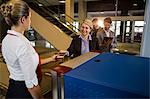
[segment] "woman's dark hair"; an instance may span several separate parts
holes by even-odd
[[[12,0],[8,2],[1,5],[0,7],[0,11],[4,17],[6,22],[7,22],[7,24],[11,26],[14,25],[18,25],[18,22],[21,17],[25,16],[26,19],[29,15],[29,7],[24,1],[18,0]]]

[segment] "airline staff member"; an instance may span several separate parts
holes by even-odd
[[[31,45],[27,38],[25,38],[24,33],[30,26],[31,22],[30,17],[31,19],[31,14],[29,6],[24,2],[20,0],[12,0],[4,4],[3,3],[0,7],[0,11],[4,17],[7,23],[11,26],[11,30],[8,30],[7,33],[6,37],[3,39],[2,44],[2,53],[7,65],[9,73],[10,73],[9,77],[10,77],[8,90],[7,93],[6,98],[14,98],[12,99],[21,98],[28,98],[41,99],[42,97],[41,90],[39,85],[37,76],[36,71],[37,67],[39,63],[39,56]],[[55,61],[55,56],[53,56],[46,59],[41,60],[41,64],[47,63],[51,61]]]

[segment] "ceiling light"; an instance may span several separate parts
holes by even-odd
[[[137,6],[137,3],[134,3],[133,6]]]
[[[68,25],[70,25],[70,23],[68,22],[65,23]]]
[[[38,6],[44,6],[42,4],[38,4]]]
[[[100,14],[104,14],[104,12],[100,12]]]
[[[59,3],[65,3],[65,0],[60,0]]]
[[[65,16],[65,14],[61,14],[61,16]]]

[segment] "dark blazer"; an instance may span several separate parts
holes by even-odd
[[[70,47],[66,50],[69,51],[69,55],[74,58],[75,57],[82,55],[81,54],[81,49],[82,43],[81,45],[82,41],[80,37],[79,39],[79,36],[75,36],[75,38],[74,36],[70,46]],[[96,38],[92,38],[92,40],[89,40],[89,51],[92,51],[99,50],[99,48],[98,39]]]

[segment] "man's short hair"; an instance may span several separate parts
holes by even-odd
[[[98,18],[95,18],[91,21],[94,22],[98,21]]]
[[[107,22],[111,24],[112,22],[111,18],[109,17],[108,17],[104,19],[104,22]]]

